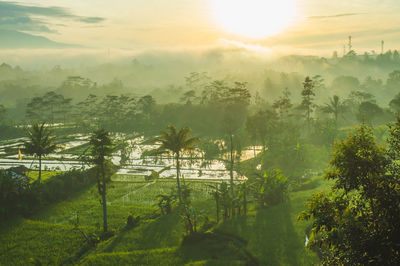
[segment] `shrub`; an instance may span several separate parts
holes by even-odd
[[[254,195],[260,207],[266,207],[278,204],[282,202],[287,198],[288,190],[288,183],[287,179],[280,170],[272,170],[269,174],[265,173],[263,177],[257,178],[257,182],[256,189]]]
[[[133,228],[138,226],[140,222],[140,216],[135,217],[134,215],[130,214],[129,214],[127,218],[127,222],[126,227],[129,228]]]

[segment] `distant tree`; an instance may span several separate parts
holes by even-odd
[[[205,166],[210,165],[212,160],[214,160],[218,158],[220,154],[220,149],[218,143],[216,143],[216,141],[204,139],[203,138],[200,144],[199,143],[199,147],[203,152],[203,158],[205,161],[202,166],[202,167]]]
[[[303,83],[303,89],[301,93],[303,99],[302,100],[301,106],[306,110],[306,116],[308,128],[310,127],[311,118],[311,114],[313,110],[313,100],[314,100],[313,96],[315,96],[314,86],[314,82],[308,77],[306,77],[304,82]]]
[[[398,94],[390,101],[389,105],[392,111],[396,113],[396,115],[400,115],[400,93]]]
[[[176,164],[177,178],[177,182],[178,198],[180,203],[182,203],[182,194],[180,180],[180,163],[181,155],[185,152],[194,148],[195,144],[201,140],[195,137],[191,137],[192,132],[190,128],[184,127],[177,131],[174,126],[170,125],[168,128],[160,133],[160,137],[155,138],[154,142],[161,144],[157,152],[160,153],[170,152],[174,154]]]
[[[84,128],[87,129],[89,124],[89,126],[90,126],[92,122],[96,121],[99,116],[99,108],[98,103],[99,99],[96,95],[92,94],[89,94],[86,99],[81,102],[78,102],[73,110],[73,114],[72,115],[74,119],[75,123],[80,125]]]
[[[282,92],[282,96],[277,100],[273,103],[273,108],[275,108],[277,110],[280,120],[283,120],[288,118],[290,113],[290,110],[293,106],[290,99],[290,93],[288,90],[288,88],[284,88],[286,89]]]
[[[27,104],[26,109],[26,117],[31,120],[42,121],[46,120],[45,119],[45,103],[42,97],[35,97],[31,99],[31,101]]]
[[[30,129],[27,133],[28,140],[24,141],[24,145],[23,152],[29,155],[33,155],[38,157],[39,163],[39,171],[38,182],[41,183],[41,171],[42,157],[47,155],[55,151],[60,145],[56,143],[56,139],[53,135],[51,131],[46,127],[45,128],[45,123],[40,124],[36,122],[32,125]]]
[[[338,118],[340,113],[343,112],[344,106],[342,102],[340,100],[339,96],[335,95],[333,97],[329,99],[329,103],[328,103],[323,107],[323,111],[327,113],[335,115],[334,116],[335,126],[337,127]]]
[[[386,82],[386,88],[388,91],[388,93],[393,95],[399,91],[400,87],[400,70],[396,70],[390,73]]]
[[[106,95],[99,104],[98,106],[99,114],[98,113],[100,122],[101,120],[101,125],[104,129],[106,127],[114,129],[114,130],[118,128],[117,124],[120,119],[123,119],[122,108],[123,108],[123,104],[119,101],[119,97],[114,95]]]
[[[311,201],[307,202],[308,210],[302,213],[298,218],[313,221],[308,247],[318,251],[323,265],[400,265],[400,259],[400,214],[399,210],[400,202],[400,185],[399,164],[400,122],[391,127],[391,136],[389,140],[389,151],[376,145],[371,128],[362,126],[344,141],[338,142],[335,146],[335,152],[331,164],[332,169],[326,174],[326,178],[334,181],[335,185],[329,195],[324,192],[313,195]]]
[[[78,98],[78,100],[83,100],[81,96],[82,95],[86,95],[94,92],[97,88],[97,83],[92,81],[88,78],[86,78],[79,76],[70,76],[64,81],[63,82],[58,90],[61,94],[67,97],[71,97]],[[87,94],[82,94],[82,92],[84,92]]]
[[[111,163],[109,159],[112,154],[113,150],[113,144],[112,139],[110,135],[106,130],[101,129],[96,131],[91,135],[89,143],[91,148],[89,162],[93,164],[95,168],[96,172],[96,176],[98,191],[102,199],[103,213],[103,230],[105,234],[108,230],[107,215],[107,205],[106,198],[107,188],[106,183],[110,180],[110,176],[106,175],[110,173],[110,167]]]
[[[6,107],[5,109],[4,105],[0,104],[0,123],[2,123],[4,121],[6,112]]]
[[[357,107],[363,102],[375,102],[374,95],[373,95],[370,93],[358,90],[356,91],[351,91],[349,95],[349,98],[350,104],[354,105]]]
[[[64,96],[53,91],[49,91],[42,96],[32,98],[30,102],[26,105],[26,114],[28,119],[39,121],[47,121],[52,124],[53,124],[57,121],[65,120],[66,115],[70,110],[70,105],[71,99],[65,99]]]
[[[70,98],[66,99],[63,99],[60,103],[60,105],[58,109],[57,114],[62,117],[63,121],[64,126],[65,125],[67,121],[67,117],[71,114],[73,106],[72,107],[72,103],[71,105],[72,99]]]
[[[191,90],[195,90],[193,91],[197,92],[203,89],[209,82],[211,78],[209,77],[207,72],[200,72],[202,73],[196,72],[192,72],[188,75],[190,76],[185,77],[185,81],[187,89],[190,91]]]
[[[214,80],[205,86],[202,92],[201,97],[201,103],[204,104],[218,104],[223,101],[222,100],[227,91],[229,91],[229,85],[223,80]]]
[[[245,121],[246,115],[245,107],[240,105],[229,105],[224,108],[223,113],[223,120],[222,122],[223,126],[223,130],[225,137],[227,137],[226,141],[227,147],[229,151],[229,159],[230,181],[230,185],[232,196],[234,192],[233,189],[233,172],[235,161],[235,135],[237,135],[244,121]]]
[[[145,123],[145,121],[149,122],[150,121],[155,109],[156,103],[155,99],[150,95],[146,95],[138,99],[137,105],[140,115],[143,119]]]
[[[63,95],[57,93],[53,91],[51,91],[46,93],[43,97],[43,104],[45,109],[46,115],[46,119],[52,123],[50,124],[54,124],[55,120],[55,114],[60,113],[60,109],[64,103],[65,100]]]
[[[220,110],[222,113],[222,132],[226,138],[226,143],[229,150],[229,155],[231,191],[233,197],[233,172],[235,160],[235,149],[241,146],[234,143],[235,137],[239,132],[245,121],[247,113],[247,108],[250,103],[251,95],[247,87],[247,83],[243,82],[235,82],[233,86],[229,86],[224,82],[218,82],[215,83],[219,86],[215,87],[210,91],[214,93],[213,95],[214,103],[219,106]]]
[[[324,83],[325,81],[321,75],[316,75],[312,77],[314,87],[315,91],[317,91],[321,93],[322,94],[326,89],[326,87]]]
[[[257,143],[258,139],[257,129],[258,123],[256,115],[251,115],[246,117],[246,130],[250,138],[253,143],[254,149],[254,156],[255,154],[255,147]]]
[[[331,87],[336,91],[345,92],[357,90],[359,89],[360,83],[358,79],[354,77],[350,76],[337,76],[332,82],[332,83]]]
[[[191,104],[195,101],[197,97],[196,96],[196,91],[194,90],[189,90],[185,92],[181,98],[180,101],[187,104]]]
[[[393,60],[395,63],[399,63],[400,61],[400,56],[398,51],[396,50],[394,50],[393,55]]]
[[[383,83],[381,79],[375,79],[370,76],[368,76],[363,82],[360,87],[363,91],[368,93],[378,95],[376,94],[382,93],[383,85]]]
[[[362,102],[359,106],[359,110],[357,116],[358,120],[361,122],[372,123],[376,117],[382,114],[383,114],[383,110],[375,103],[367,101],[366,102]]]
[[[246,122],[246,129],[250,136],[254,142],[259,142],[263,147],[264,152],[265,150],[268,136],[272,136],[273,130],[277,127],[276,123],[277,119],[275,112],[268,110],[260,111],[253,115],[247,117]]]

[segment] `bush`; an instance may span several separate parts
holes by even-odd
[[[133,228],[138,226],[140,222],[140,216],[135,217],[134,215],[130,214],[129,214],[127,218],[127,222],[126,227],[129,228]]]
[[[288,190],[288,181],[286,177],[282,173],[280,170],[274,170],[268,174],[266,172],[263,177],[258,178],[255,192],[254,196],[258,202],[260,207],[266,207],[278,204],[282,202],[287,198]]]

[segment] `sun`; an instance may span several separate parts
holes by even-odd
[[[213,9],[214,17],[223,29],[233,34],[251,38],[263,38],[275,35],[281,32],[292,23],[295,13],[295,5],[294,0],[217,0],[213,0]]]

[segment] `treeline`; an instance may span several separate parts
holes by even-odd
[[[232,98],[241,99],[242,104],[253,113],[259,110],[274,110],[277,114],[282,111],[279,106],[282,101],[289,101],[293,110],[285,110],[293,115],[300,112],[297,108],[304,105],[304,98],[302,94],[303,81],[295,93],[287,88],[281,89],[281,96],[272,101],[258,92],[252,94],[247,82],[232,82],[224,80],[211,80],[206,73],[192,73],[186,79],[186,90],[182,90],[179,101],[167,104],[159,104],[154,96],[148,95],[137,97],[126,94],[117,95],[113,94],[97,95],[95,88],[84,100],[69,98],[62,93],[51,91],[39,96],[31,98],[25,107],[25,116],[28,121],[44,121],[52,123],[100,124],[113,130],[124,130],[124,126],[129,123],[138,125],[145,130],[153,123],[158,125],[157,130],[166,126],[160,122],[165,121],[169,124],[183,124],[189,121],[198,121],[203,123],[211,113],[213,120],[217,120],[221,108],[231,104],[226,102]],[[392,118],[392,114],[400,112],[400,71],[395,71],[390,74],[385,86],[380,80],[368,78],[361,84],[356,78],[348,76],[337,77],[332,83],[330,89],[341,88],[349,93],[343,97],[341,92],[328,97],[327,88],[321,75],[310,78],[310,85],[312,82],[312,99],[308,99],[312,112],[307,108],[308,115],[315,120],[327,120],[326,114],[331,114],[334,121],[340,125],[350,125],[356,122],[364,121],[369,123],[386,122]],[[382,94],[393,95],[387,106],[378,104]],[[87,91],[87,86],[78,85],[75,90]],[[0,111],[0,116],[4,119],[6,112],[4,106]],[[198,131],[202,130],[194,125],[190,126]],[[204,126],[209,129],[210,120]],[[125,128],[131,130],[133,126]],[[66,86],[70,89],[75,86]],[[295,102],[301,100],[301,104]],[[80,83],[85,81],[80,79]],[[195,116],[200,113],[200,117]]]
[[[41,96],[32,98],[26,105],[25,119],[27,124],[37,121],[49,123],[62,131],[91,132],[98,128],[103,128],[111,132],[139,133],[152,137],[169,125],[188,126],[204,141],[200,144],[210,159],[215,158],[218,153],[217,140],[223,147],[222,152],[230,152],[238,157],[246,145],[261,146],[263,150],[269,150],[264,157],[264,163],[285,171],[286,176],[300,176],[303,171],[316,163],[317,158],[311,156],[319,147],[332,145],[335,138],[343,138],[341,129],[351,126],[355,123],[378,124],[386,124],[394,119],[400,110],[400,95],[396,95],[387,107],[379,105],[374,95],[364,90],[353,90],[345,97],[337,95],[326,98],[324,81],[321,76],[305,77],[295,96],[287,89],[282,90],[281,95],[271,102],[258,93],[252,94],[246,82],[231,82],[224,80],[213,80],[205,73],[191,73],[186,79],[186,90],[181,93],[179,102],[164,104],[158,103],[152,95],[138,97],[123,95],[111,95],[99,96],[92,94],[82,101],[77,101],[56,92],[48,92]],[[394,91],[400,81],[400,72],[392,72],[388,83]],[[342,78],[334,83],[345,85],[347,78]]]

